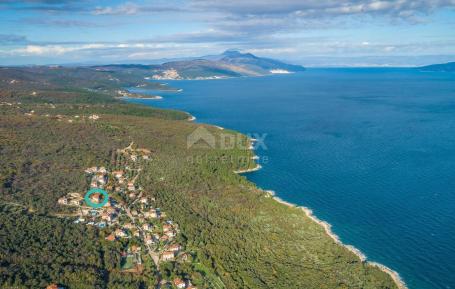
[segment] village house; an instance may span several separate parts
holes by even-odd
[[[81,214],[84,215],[88,215],[90,211],[90,208],[86,207],[82,207],[81,210]]]
[[[81,195],[78,193],[70,193],[67,195],[71,198],[80,199],[82,199]]]
[[[58,199],[58,203],[62,205],[67,205],[68,203],[68,201],[66,197],[62,197]]]
[[[131,252],[136,253],[140,251],[141,251],[141,247],[140,246],[132,245],[131,248]]]
[[[110,241],[115,241],[116,239],[115,235],[113,233],[111,234],[104,239]]]
[[[124,171],[120,170],[116,170],[118,171],[114,171],[112,172],[115,178],[119,179],[123,177],[124,173]]]
[[[122,238],[127,236],[126,232],[124,230],[120,229],[116,229],[115,231],[115,235],[118,237],[122,237]]]
[[[151,224],[146,223],[144,224],[143,224],[142,228],[144,229],[142,230],[148,231],[152,230],[153,226],[149,225]]]
[[[174,231],[169,231],[165,233],[165,236],[169,237],[167,238],[172,238],[176,236],[176,235]]]
[[[98,115],[94,114],[90,116],[89,115],[89,119],[94,120],[98,120],[100,117]]]
[[[152,152],[148,149],[143,148],[139,148],[135,150],[138,152],[140,152],[145,155],[150,155],[151,153]]]
[[[170,251],[166,251],[162,253],[162,260],[165,261],[174,260],[175,257],[174,252]]]
[[[71,199],[68,203],[69,205],[74,206],[79,206],[81,204],[81,200],[77,199]]]
[[[158,216],[156,210],[152,209],[150,209],[150,210],[144,213],[144,216],[147,218],[157,218]]]
[[[113,218],[112,214],[111,214],[108,212],[103,212],[101,215],[101,219],[105,220],[109,222],[113,220]]]
[[[181,250],[181,246],[178,244],[174,244],[170,246],[169,246],[168,250],[173,252],[177,252]]]
[[[150,235],[146,235],[144,238],[145,244],[150,245],[154,243],[154,242],[151,236]]]
[[[127,229],[131,229],[135,227],[134,226],[132,223],[126,223],[126,225],[125,223],[123,227]]]
[[[76,220],[79,222],[85,222],[85,218],[80,217]]]
[[[101,194],[97,193],[94,193],[90,195],[90,198],[91,202],[96,203],[100,203],[102,202],[102,198]]]
[[[59,286],[56,284],[51,284],[47,286],[46,289],[66,289],[63,287]]]
[[[105,184],[106,184],[107,179],[105,175],[101,173],[98,173],[96,176],[96,181],[99,183],[104,185]]]
[[[184,281],[179,278],[175,278],[173,282],[176,287],[180,289],[182,289],[186,287],[186,285]]]
[[[173,226],[172,228],[172,225],[168,224],[164,224],[163,227],[163,232],[165,233],[171,230],[172,230]]]
[[[88,174],[91,174],[96,172],[98,171],[98,167],[90,167],[92,168],[88,168],[84,171]]]
[[[135,186],[133,182],[128,182],[127,186],[129,187],[127,187],[129,191],[134,191],[135,190]]]

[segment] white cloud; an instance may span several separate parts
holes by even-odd
[[[28,55],[44,55],[48,54],[50,55],[55,54],[60,55],[70,51],[73,51],[74,49],[70,47],[66,47],[57,45],[48,46],[28,45],[24,48],[20,48],[10,51],[13,53],[11,54]]]
[[[133,15],[138,13],[140,8],[138,5],[133,3],[127,2],[127,3],[114,7],[110,6],[104,7],[96,7],[92,12],[92,14],[97,15]]]

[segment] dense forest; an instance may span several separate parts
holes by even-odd
[[[244,146],[228,149],[187,148],[187,136],[201,125],[188,122],[186,113],[127,104],[115,99],[112,92],[122,87],[142,84],[142,79],[119,71],[113,75],[87,68],[0,68],[0,288],[44,288],[52,282],[67,288],[154,288],[155,278],[146,268],[142,274],[125,273],[119,269],[122,244],[106,242],[103,230],[76,224],[69,217],[62,217],[67,211],[57,204],[57,199],[67,193],[84,191],[87,181],[83,172],[85,168],[98,165],[111,167],[113,151],[134,141],[138,146],[150,149],[153,155],[139,178],[140,185],[179,225],[184,239],[196,262],[184,269],[201,288],[398,288],[390,276],[356,257],[353,253],[333,241],[320,226],[307,217],[302,210],[280,204],[241,175],[235,174],[234,170],[255,167],[252,152]],[[184,270],[171,263],[161,268],[162,273],[171,275]],[[204,125],[216,137],[222,132],[218,128]],[[95,121],[88,117],[95,114],[100,117]],[[113,84],[112,77],[120,80]],[[224,129],[223,133],[235,133]]]

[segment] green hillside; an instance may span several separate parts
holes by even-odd
[[[156,288],[156,269],[163,277],[188,276],[198,288],[331,288],[397,288],[391,277],[377,268],[361,261],[350,251],[334,242],[319,225],[306,216],[302,210],[286,206],[277,202],[242,176],[235,174],[234,170],[254,167],[252,152],[242,146],[227,150],[218,148],[187,148],[187,139],[200,125],[186,121],[188,114],[126,104],[114,99],[113,92],[124,84],[141,84],[142,78],[120,70],[105,77],[108,72],[89,69],[68,68],[54,70],[42,67],[39,74],[30,73],[31,68],[1,69],[0,126],[0,288],[44,288],[47,284],[56,283],[68,288]],[[83,169],[93,166],[114,167],[116,150],[133,142],[138,146],[152,150],[151,160],[145,164],[138,181],[148,196],[154,198],[161,209],[178,224],[181,232],[179,239],[191,254],[191,263],[169,262],[157,269],[148,256],[144,256],[142,273],[128,273],[121,270],[120,256],[130,241],[106,242],[106,230],[74,223],[67,215],[72,212],[56,203],[58,198],[72,192],[84,192],[87,182]],[[235,132],[204,126],[217,139],[221,133],[237,134]],[[118,84],[108,79],[114,74],[119,79]],[[88,118],[97,114],[97,121]]]

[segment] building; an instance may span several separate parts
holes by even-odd
[[[170,248],[168,250],[173,252],[177,252],[181,250],[181,246],[178,244],[174,244],[168,247]]]
[[[126,223],[123,227],[127,229],[131,229],[134,228],[134,225],[131,223]]]
[[[115,235],[113,234],[111,234],[105,238],[105,240],[110,241],[115,241],[116,239]]]
[[[51,284],[47,286],[46,289],[66,289],[63,287],[59,286],[56,284]]]
[[[152,230],[153,226],[152,226],[147,223],[145,223],[145,225],[144,223],[142,227],[143,229],[144,230],[148,231]]]
[[[163,227],[163,232],[165,233],[171,230],[172,230],[173,226],[172,228],[172,225],[168,224],[164,224]]]
[[[120,229],[116,229],[115,234],[117,237],[125,237],[127,236],[126,232]]]
[[[124,173],[124,171],[120,170],[116,170],[118,171],[114,171],[112,172],[115,178],[119,179],[123,177]]]
[[[68,203],[68,201],[66,197],[62,197],[58,199],[58,203],[62,205],[67,205]]]
[[[174,260],[175,257],[174,252],[170,251],[166,251],[164,252],[163,252],[162,256],[162,260],[165,261]]]
[[[82,207],[81,210],[81,214],[84,215],[88,215],[90,211],[90,209],[86,207]]]
[[[175,231],[171,230],[166,232],[165,231],[165,235],[169,237],[170,238],[172,238],[176,236],[176,235]]]
[[[175,278],[173,282],[174,284],[177,288],[182,289],[186,287],[186,283],[182,280],[179,278]]]
[[[98,167],[90,167],[92,168],[88,168],[84,171],[88,174],[91,174],[98,171]]]
[[[81,201],[77,199],[71,199],[68,203],[69,205],[74,206],[79,206],[81,203]]]
[[[102,198],[101,194],[97,193],[94,193],[90,195],[90,198],[91,202],[96,203],[100,203],[102,202]]]
[[[157,218],[158,216],[156,210],[153,209],[149,210],[150,211],[144,213],[144,216],[147,218]]]
[[[150,245],[154,243],[154,242],[151,236],[150,235],[146,235],[144,239],[145,243],[145,244]]]

